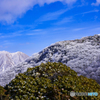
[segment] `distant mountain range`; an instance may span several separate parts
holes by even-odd
[[[16,66],[12,67],[8,70],[4,72],[0,73],[0,84],[1,86],[5,86],[7,84],[13,79],[15,78],[15,75],[19,74],[17,73],[22,73],[26,71],[27,69],[27,68],[36,66],[42,64],[40,63],[45,63],[49,61],[52,62],[63,62],[61,63],[65,64],[70,67],[70,68],[78,73],[78,75],[82,75],[88,77],[86,78],[90,78],[95,79],[100,85],[100,35],[93,35],[95,36],[82,37],[84,38],[73,40],[69,40],[57,42],[44,49],[38,53],[36,53],[23,62],[19,64]]]
[[[25,61],[23,60],[27,60],[25,59],[29,57],[29,56],[21,52],[10,53],[6,51],[0,51],[0,72],[4,71],[18,64],[19,63]]]

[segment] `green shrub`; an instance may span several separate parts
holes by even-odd
[[[16,78],[11,81],[5,88],[10,95],[10,99],[19,100],[69,100],[67,99],[74,100],[100,100],[100,86],[95,80],[89,79],[85,77],[81,76],[77,76],[77,73],[75,71],[70,69],[70,67],[68,67],[65,65],[59,62],[60,63],[55,63],[57,62],[51,63],[49,62],[45,64],[43,63],[39,66],[34,67],[32,68],[28,68],[26,72],[22,74],[21,73],[16,76]],[[92,97],[88,96],[89,97],[81,96],[77,96],[71,97],[70,94],[71,91],[80,92],[98,92],[99,95],[97,97],[93,96]]]
[[[1,86],[0,87],[0,100],[9,100],[9,94],[7,95],[5,94],[6,90]]]

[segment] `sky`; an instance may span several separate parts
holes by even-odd
[[[100,0],[0,0],[0,51],[7,51],[12,53],[15,52],[20,51],[30,56],[35,53],[39,52],[50,45],[59,41],[70,40],[79,39],[86,36],[92,36],[96,34],[100,34]]]

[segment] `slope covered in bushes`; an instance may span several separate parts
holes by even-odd
[[[0,100],[9,100],[9,94],[7,95],[5,94],[6,90],[1,86],[0,87]]]
[[[9,84],[5,86],[6,91],[7,90],[6,94],[9,93],[10,95],[10,99],[13,100],[69,100],[67,99],[74,100],[100,100],[100,86],[95,80],[89,79],[83,76],[77,76],[77,73],[73,70],[70,69],[70,67],[68,67],[65,65],[61,63],[55,63],[57,62],[51,63],[49,62],[45,64],[43,63],[39,66],[34,67],[32,68],[28,68],[26,72],[18,74]],[[80,92],[98,92],[99,95],[97,96],[91,96],[93,97],[87,96],[89,97],[83,96],[79,96],[71,97],[70,94],[71,91]]]

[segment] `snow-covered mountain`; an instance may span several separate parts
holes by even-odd
[[[7,69],[12,67],[16,65],[21,62],[25,61],[25,59],[29,57],[29,56],[21,52],[10,53],[6,51],[0,51],[0,72],[7,70]]]
[[[78,75],[82,75],[87,77],[90,78],[95,79],[100,85],[100,35],[93,35],[95,36],[82,37],[84,38],[73,40],[61,41],[53,44],[43,50],[38,53],[36,53],[29,58],[24,62],[16,66],[11,68],[11,69],[6,71],[6,72],[0,74],[0,84],[1,86],[5,86],[7,84],[13,79],[14,79],[15,75],[19,74],[17,73],[22,73],[26,71],[27,69],[27,68],[36,66],[41,64],[42,62],[45,63],[49,61],[52,62],[63,62],[61,63],[65,64],[78,73]]]

